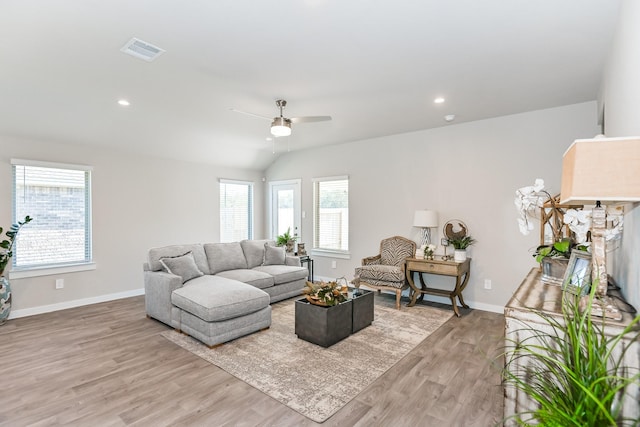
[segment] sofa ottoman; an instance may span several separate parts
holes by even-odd
[[[253,286],[233,280],[214,276],[202,276],[189,281],[182,287],[173,291],[171,295],[171,302],[178,309],[172,311],[172,316],[177,317],[172,319],[172,325],[179,325],[178,329],[211,347],[260,330],[270,327],[271,321],[271,310],[269,294]]]

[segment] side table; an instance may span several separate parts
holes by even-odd
[[[464,302],[462,294],[469,280],[470,264],[471,259],[467,258],[465,261],[460,263],[452,261],[429,260],[414,258],[407,258],[405,264],[406,277],[411,289],[411,301],[408,305],[409,307],[414,306],[417,300],[422,300],[425,294],[429,294],[449,297],[451,301],[454,313],[459,317],[461,316],[456,302],[456,298],[460,301],[461,307],[468,308],[470,307]],[[456,277],[455,287],[452,291],[434,288],[429,288],[424,278],[424,274],[430,274],[448,276]],[[417,272],[419,276],[421,286],[419,289],[414,282],[413,277],[413,272]]]
[[[314,266],[313,268],[314,261],[307,255],[303,255],[305,256],[300,256],[300,261],[303,266],[306,264],[309,272],[309,281],[314,282]]]

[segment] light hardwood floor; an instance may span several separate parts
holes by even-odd
[[[0,330],[0,426],[42,426],[65,425],[90,426],[309,426],[318,425],[259,391],[160,336],[169,327],[145,317],[143,296],[120,300],[8,321]],[[501,350],[505,316],[474,310],[462,310],[462,318],[453,317],[392,368],[321,426],[492,426],[501,424],[503,395],[498,368],[491,362]],[[383,295],[376,298],[394,298]]]

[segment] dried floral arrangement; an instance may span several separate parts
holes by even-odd
[[[323,282],[315,283],[308,281],[306,283],[306,288],[302,291],[308,301],[313,304],[324,306],[333,306],[338,304],[347,300],[347,287],[338,285],[335,281],[327,283]]]

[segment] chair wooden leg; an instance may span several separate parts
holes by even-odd
[[[402,290],[397,290],[396,293],[396,309],[400,310],[401,291]]]

